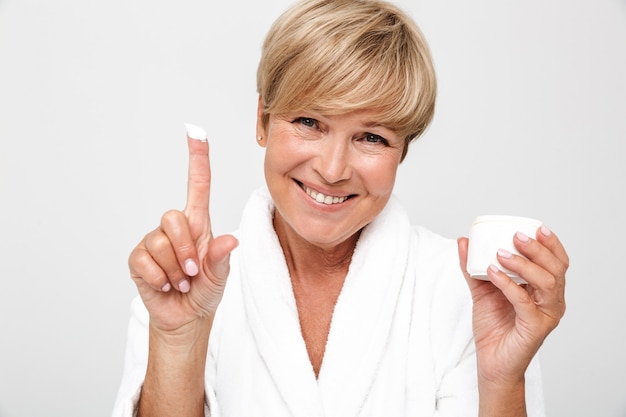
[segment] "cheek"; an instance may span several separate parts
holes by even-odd
[[[292,131],[281,129],[275,129],[271,136],[269,136],[266,151],[266,158],[270,158],[276,166],[288,167],[292,167],[308,160],[316,154],[317,150],[315,141],[307,141],[297,137]]]
[[[395,182],[398,166],[397,158],[389,158],[384,160],[373,160],[368,163],[363,164],[360,170],[362,180],[372,194],[381,195],[387,195],[392,192]]]
[[[282,175],[295,169],[306,161],[308,157],[306,147],[299,142],[289,137],[289,135],[276,129],[269,137],[265,151],[265,174]]]
[[[269,143],[266,149],[265,159],[269,169],[287,169],[296,165],[306,158],[302,148],[295,146],[289,141],[282,141],[278,139],[275,139]]]

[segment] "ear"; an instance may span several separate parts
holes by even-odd
[[[259,94],[257,111],[256,134],[257,142],[261,147],[265,147],[267,142],[267,133],[265,127],[263,123],[264,102],[261,96]]]

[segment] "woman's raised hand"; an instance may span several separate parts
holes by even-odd
[[[200,317],[212,317],[221,299],[230,267],[229,261],[231,251],[239,244],[233,235],[225,235],[213,238],[209,213],[209,203],[211,175],[206,134],[202,129],[191,125],[186,125],[189,155],[188,185],[186,206],[183,211],[171,210],[163,215],[159,227],[147,234],[132,252],[129,258],[130,274],[150,315],[151,327],[167,332],[176,330]]]
[[[470,288],[473,300],[473,325],[477,354],[479,378],[484,382],[502,386],[523,382],[525,370],[548,334],[557,326],[565,311],[564,291],[565,287],[565,274],[569,264],[568,255],[558,238],[546,226],[541,226],[533,238],[518,233],[513,238],[516,249],[527,258],[504,251],[498,252],[498,260],[502,266],[517,273],[529,283],[524,285],[518,285],[503,272],[492,266],[487,272],[490,282],[471,278],[466,271],[468,241],[465,237],[458,240],[460,264]]]

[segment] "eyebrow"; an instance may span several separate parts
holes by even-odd
[[[371,121],[367,121],[363,123],[363,126],[367,128],[378,128],[376,127],[382,128],[394,133],[395,134],[397,134],[397,131],[388,125],[382,123]]]

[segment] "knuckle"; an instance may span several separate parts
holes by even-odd
[[[549,276],[549,277],[545,279],[543,285],[546,291],[552,293],[556,291],[558,291],[559,288],[558,281],[554,276],[550,275]]]
[[[153,264],[154,262],[152,258],[148,253],[144,251],[143,253],[139,254],[133,258],[133,265],[135,271],[149,271],[154,269]],[[141,275],[147,275],[145,272]]]
[[[128,266],[132,274],[134,274],[149,267],[152,261],[151,257],[144,246],[140,245],[133,249],[130,254],[128,260]]]
[[[565,257],[563,261],[563,273],[564,273],[569,269],[570,265],[570,260],[568,255],[565,255]]]
[[[134,268],[134,266],[137,262],[140,255],[141,257],[140,252],[144,250],[138,246],[133,249],[129,255],[127,262],[129,267],[132,271]]]
[[[164,226],[171,226],[177,224],[182,215],[184,217],[183,213],[178,210],[172,209],[167,211],[162,215],[161,220],[161,225]]]
[[[184,257],[193,257],[195,254],[196,249],[194,244],[192,243],[194,242],[183,242],[179,243],[176,249],[176,253],[181,255]]]
[[[152,255],[157,255],[166,251],[172,246],[170,241],[167,236],[163,233],[156,233],[151,235],[149,239],[146,241],[146,245],[148,252]]]
[[[157,289],[161,288],[167,281],[167,276],[154,262],[148,254],[144,252],[143,254],[140,254],[132,259],[131,270],[131,276],[135,281],[142,280],[150,286]]]
[[[162,273],[156,273],[153,275],[151,275],[147,277],[143,277],[143,279],[147,284],[156,289],[159,289],[163,287],[163,286],[167,281],[167,277]]]
[[[564,282],[567,271],[569,267],[569,266],[567,262],[558,261],[554,267],[555,275],[557,277],[562,281]]]

